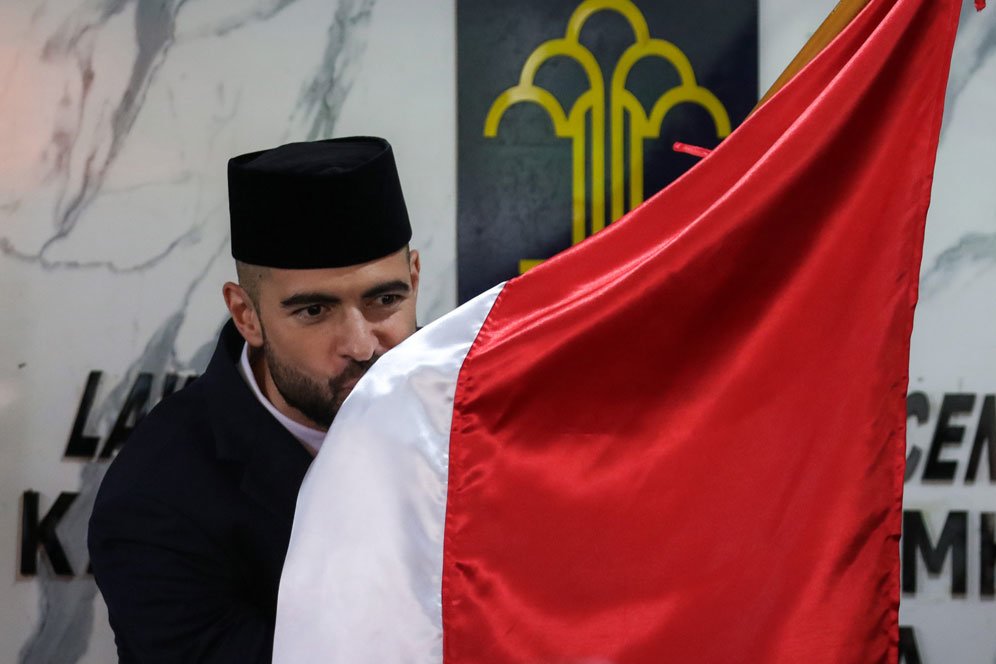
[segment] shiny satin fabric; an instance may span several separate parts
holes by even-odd
[[[341,408],[300,489],[289,548],[280,582],[273,659],[276,664],[298,664],[310,662],[438,664],[442,658],[441,573],[448,472],[448,450],[453,398],[458,371],[502,284],[421,330],[382,357],[358,383]]]
[[[460,372],[454,404],[442,587],[445,664],[564,662],[680,663],[893,663],[897,660],[901,507],[909,346],[923,235],[949,62],[960,8],[958,0],[873,0],[825,51],[682,179],[603,232],[507,284],[497,300]]]

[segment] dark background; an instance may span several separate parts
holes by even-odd
[[[557,138],[545,109],[533,103],[519,103],[505,112],[496,138],[484,138],[484,122],[490,106],[500,93],[518,83],[520,72],[529,54],[546,40],[564,37],[569,17],[582,0],[507,0],[499,3],[482,0],[459,0],[457,4],[458,140],[458,296],[461,304],[501,281],[518,275],[519,259],[545,259],[570,246],[572,210],[571,138]],[[698,82],[716,95],[726,108],[734,128],[745,118],[758,99],[757,1],[703,0],[636,1],[648,24],[651,38],[673,42],[690,60]],[[718,142],[712,117],[698,105],[682,104],[664,118],[660,138],[645,141],[645,199],[668,184],[697,162],[697,158],[673,152],[671,145],[676,141],[713,148]],[[635,40],[627,20],[611,10],[592,15],[581,32],[581,43],[594,53],[602,68],[607,97],[611,73],[620,55]],[[588,85],[579,64],[558,56],[541,67],[534,82],[557,96],[566,113]],[[680,82],[671,65],[658,58],[648,58],[634,65],[627,86],[649,111],[655,99]],[[606,213],[610,216],[608,170],[606,164]]]

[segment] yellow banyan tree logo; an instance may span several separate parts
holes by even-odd
[[[606,223],[605,168],[605,84],[600,67],[593,54],[578,39],[586,21],[599,11],[615,11],[627,20],[634,34],[634,41],[619,58],[611,75],[608,100],[609,118],[611,222],[643,202],[644,178],[643,140],[659,137],[664,116],[678,104],[691,103],[702,106],[712,117],[718,138],[725,138],[731,131],[729,116],[724,106],[712,92],[698,85],[690,61],[672,42],[651,38],[645,17],[630,0],[585,0],[575,10],[569,19],[565,37],[544,42],[531,53],[521,70],[519,82],[501,93],[491,105],[485,122],[484,137],[496,137],[501,119],[508,108],[520,102],[535,102],[549,114],[556,136],[572,139],[573,184],[572,243],[580,243],[586,236],[587,169],[586,160],[589,139],[587,127],[590,114],[591,171],[590,222],[592,234],[602,230]],[[585,72],[589,86],[567,113],[552,93],[534,84],[536,73],[545,62],[557,55],[574,59]],[[658,57],[670,63],[678,73],[680,83],[657,98],[649,114],[625,85],[635,63],[647,57]],[[624,136],[626,114],[629,121],[629,179],[628,206],[625,199]],[[521,260],[519,270],[523,272],[541,261]]]

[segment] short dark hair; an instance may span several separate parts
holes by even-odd
[[[259,308],[259,290],[261,281],[268,275],[269,268],[248,263],[242,261],[236,260],[236,271],[239,285],[244,289],[249,296],[253,306],[258,314]]]

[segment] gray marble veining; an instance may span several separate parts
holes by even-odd
[[[195,38],[210,37],[223,37],[229,33],[240,29],[251,23],[269,20],[285,9],[299,0],[268,0],[251,4],[241,3],[237,6],[231,6],[223,17],[211,24],[199,27],[191,36]]]
[[[932,260],[926,261],[921,269],[920,293],[921,301],[942,296],[959,273],[968,266],[996,265],[996,210],[980,210],[970,196],[954,197],[948,196],[940,200],[935,187],[934,200],[928,222],[963,229],[949,245],[937,247],[925,246],[925,256],[933,256]],[[960,20],[958,37],[953,55],[945,103],[945,110],[940,141],[941,152],[960,135],[961,141],[971,129],[952,123],[958,115],[959,106],[969,90],[977,90],[982,83],[979,77],[980,71],[996,57],[996,24],[988,14],[976,12],[973,3],[966,2]],[[963,158],[950,163],[964,173],[979,166]]]
[[[193,236],[192,229],[181,234],[154,257],[134,266],[123,266],[107,261],[90,261],[83,259],[53,260],[46,257],[52,246],[68,237],[93,201],[103,193],[108,173],[125,146],[144,105],[146,96],[176,39],[177,18],[189,0],[96,0],[84,4],[67,16],[53,33],[45,38],[40,56],[42,61],[61,64],[74,73],[79,90],[78,98],[66,91],[61,98],[62,113],[52,130],[45,156],[48,171],[46,177],[60,184],[51,222],[52,232],[39,246],[20,246],[8,237],[0,236],[0,253],[22,261],[34,261],[45,268],[105,268],[115,272],[147,268],[166,256],[179,244]],[[93,94],[94,80],[101,72],[96,71],[94,62],[97,39],[112,19],[128,9],[134,12],[133,29],[135,48],[124,88],[101,97]],[[276,0],[241,7],[189,37],[222,36],[254,22],[267,20],[299,0]],[[20,207],[19,200],[4,205],[6,212],[16,213]],[[89,127],[83,119],[97,115],[96,127]],[[350,34],[347,25],[335,32],[340,38]],[[223,121],[235,119],[236,103]],[[329,76],[328,90],[337,89]],[[12,61],[11,70],[18,65]]]
[[[218,236],[204,233],[206,225],[224,215],[223,204],[209,205],[193,222],[174,224],[174,236],[144,259],[127,264],[81,256],[50,258],[53,247],[73,234],[87,209],[102,195],[131,195],[158,182],[111,189],[107,175],[124,150],[145,107],[148,96],[177,41],[177,19],[183,8],[194,5],[186,0],[103,0],[81,4],[45,41],[41,57],[48,62],[60,62],[75,75],[80,96],[63,95],[66,108],[52,131],[47,151],[47,179],[59,183],[49,235],[37,246],[19,246],[10,237],[0,237],[0,252],[10,260],[46,271],[87,269],[119,274],[152,270],[178,250],[185,251]],[[374,0],[344,0],[336,8],[324,34],[324,50],[311,75],[304,78],[298,100],[286,111],[292,122],[283,132],[290,136],[316,138],[332,135],[343,104],[347,99],[362,56]],[[95,584],[86,575],[70,579],[55,576],[44,557],[36,580],[39,588],[39,619],[20,649],[20,663],[78,662],[87,652],[94,629]],[[90,414],[94,434],[107,435],[138,373],[202,371],[215,342],[212,335],[188,362],[179,361],[175,346],[193,294],[214,266],[227,258],[228,239],[226,234],[196,274],[188,277],[187,291],[178,308],[166,317],[110,393]],[[93,80],[102,73],[95,69],[96,36],[116,17],[133,10],[135,47],[124,87],[100,98],[93,93]],[[88,462],[81,467],[78,498],[60,524],[59,535],[75,570],[82,573],[87,563],[85,537],[88,518],[106,463]],[[279,0],[243,6],[183,35],[183,39],[216,39],[275,16],[299,0]],[[222,140],[220,133],[238,118],[242,93],[219,80],[209,141]],[[180,186],[200,186],[196,175],[184,168],[169,175]],[[19,200],[6,202],[4,213],[17,216],[22,204]],[[171,107],[177,103],[171,94],[164,95]],[[96,117],[95,127],[82,119]]]
[[[45,664],[58,661],[70,664],[77,661],[87,650],[93,629],[93,605],[97,590],[92,578],[82,575],[69,579],[56,576],[44,556],[37,575],[40,594],[39,620],[34,630],[22,647],[19,660],[22,664]],[[226,247],[227,243],[219,248],[209,263],[193,280],[181,307],[166,319],[148,342],[141,356],[137,358],[107,396],[91,413],[93,432],[103,438],[110,432],[138,373],[149,373],[160,378],[167,373],[201,373],[207,364],[179,362],[175,352],[175,340],[184,320],[189,298]],[[79,495],[60,524],[58,535],[66,550],[67,557],[77,574],[85,570],[89,559],[86,549],[86,535],[89,518],[99,485],[107,468],[107,462],[91,461],[83,464],[80,475]],[[211,339],[195,356],[202,363],[215,344]]]
[[[36,255],[28,255],[20,253],[9,244],[4,238],[0,238],[0,250],[8,255],[13,260],[34,264],[46,271],[69,270],[100,269],[105,270],[111,274],[125,274],[133,272],[144,272],[156,266],[178,248],[195,243],[200,237],[200,224],[195,224],[182,232],[154,255],[140,262],[120,267],[115,261],[75,259],[52,260],[45,257],[43,252]],[[57,238],[53,237],[52,242]]]
[[[921,276],[921,297],[925,299],[936,297],[944,293],[960,271],[971,265],[982,267],[996,266],[996,233],[989,234],[981,233],[968,233],[963,236],[957,244],[942,251],[930,266],[925,266]]]
[[[326,44],[322,59],[314,76],[301,93],[298,110],[310,124],[306,134],[308,141],[331,136],[343,105],[355,79],[365,40],[365,33],[370,21],[374,0],[344,0],[336,10],[333,21],[328,30]]]
[[[974,3],[965,2],[959,25],[958,38],[953,56],[946,96],[944,122],[942,126],[942,140],[949,127],[950,121],[963,93],[987,60],[996,53],[996,21],[991,20],[991,16],[981,14],[974,9]]]
[[[102,122],[108,126],[110,137],[106,145],[102,143],[82,145],[78,135],[68,134],[59,127],[52,136],[54,151],[53,175],[66,183],[64,194],[57,209],[53,235],[44,242],[35,254],[19,252],[8,243],[0,244],[0,249],[23,258],[35,258],[42,261],[48,248],[71,233],[82,213],[100,191],[108,170],[123,146],[142,107],[146,93],[173,40],[176,14],[187,0],[135,0],[134,30],[137,47],[127,84],[109,113],[101,112]],[[54,36],[46,41],[42,57],[47,60],[60,59],[75,61],[82,84],[78,111],[81,116],[89,104],[98,104],[107,100],[92,100],[89,94],[94,76],[92,33],[99,32],[109,19],[124,10],[131,0],[104,0],[87,4],[67,20]],[[81,173],[71,173],[69,169],[73,161],[68,153],[76,148],[87,151]]]

